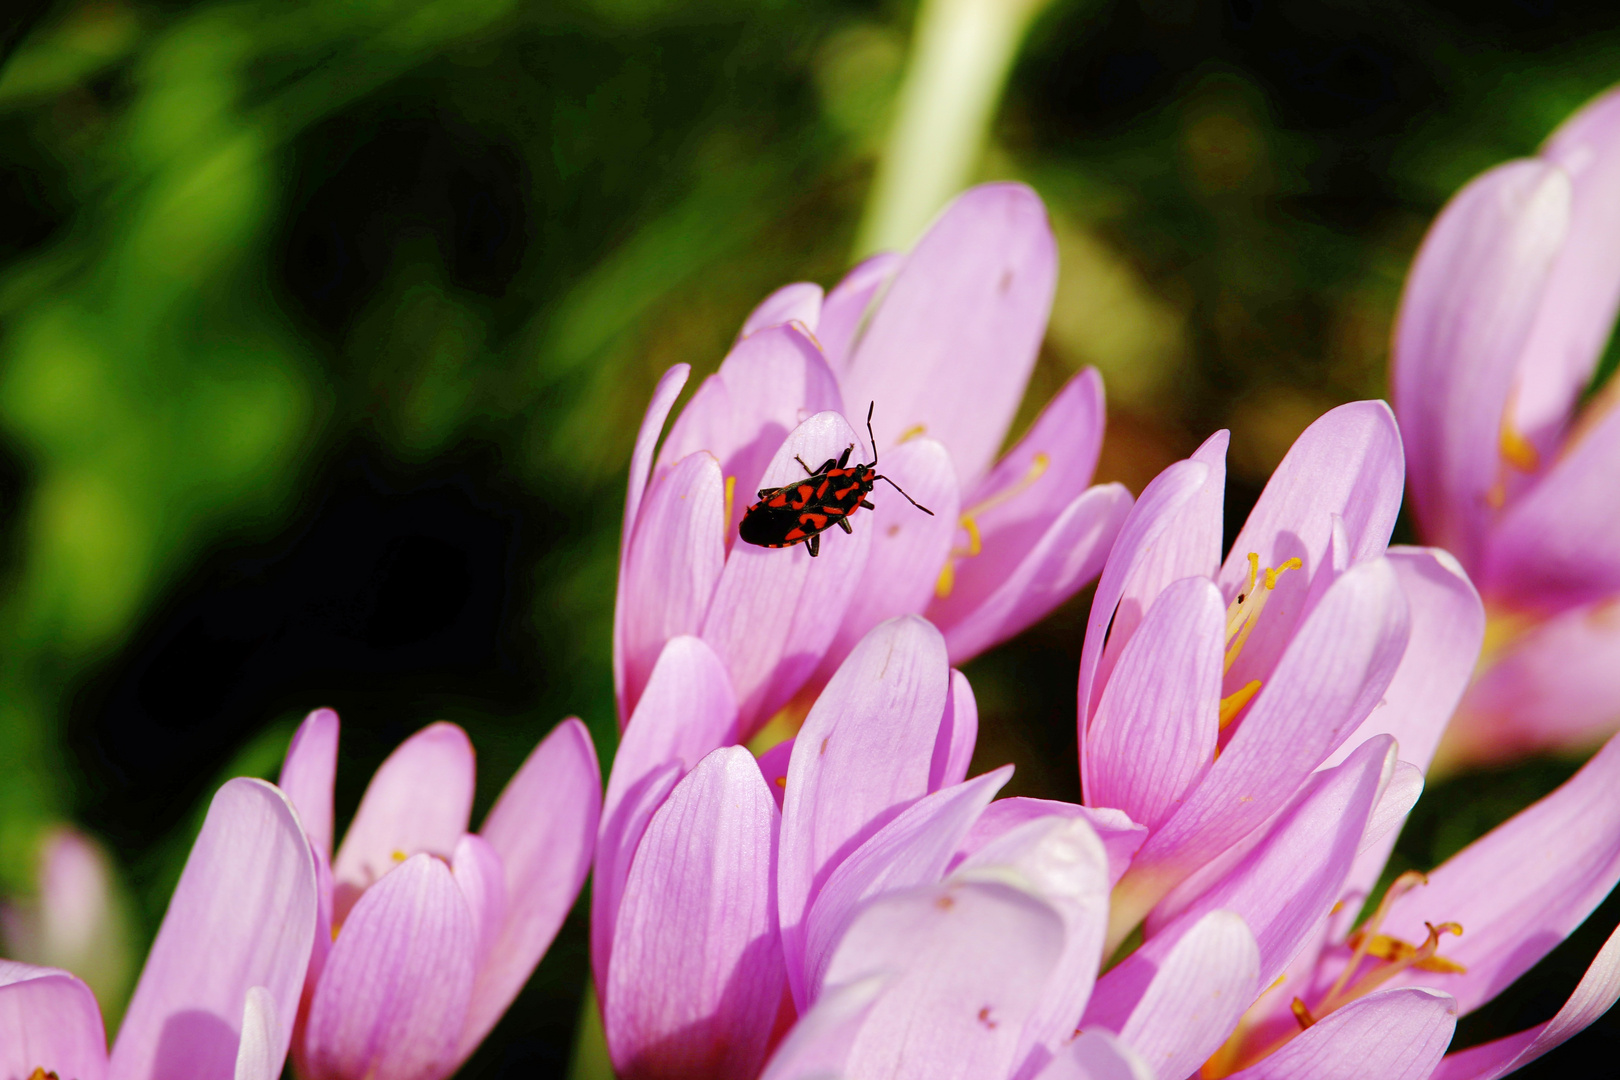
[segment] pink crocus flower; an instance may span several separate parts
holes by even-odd
[[[966,861],[945,882],[892,890],[871,900],[855,914],[832,954],[820,996],[780,1045],[763,1075],[768,1080],[942,1078],[1072,1080],[1221,1080],[1496,1080],[1552,1049],[1602,1015],[1620,996],[1620,933],[1611,936],[1564,1007],[1547,1022],[1501,1040],[1446,1055],[1458,1018],[1488,1001],[1532,966],[1587,916],[1620,877],[1620,810],[1611,794],[1620,777],[1620,742],[1614,742],[1563,787],[1422,878],[1400,879],[1365,926],[1348,932],[1361,895],[1353,885],[1360,867],[1377,871],[1383,860],[1365,856],[1393,831],[1387,795],[1399,776],[1394,740],[1383,734],[1367,740],[1300,790],[1243,858],[1108,974],[1075,985],[1065,1003],[1081,1017],[1065,1038],[1021,1054],[1076,933],[1092,948],[1105,917],[1094,909],[1077,922],[1050,885],[1054,867],[1074,864],[1051,856],[1017,861],[1019,829],[1003,835],[1001,852],[980,849],[978,873],[963,873]]]
[[[102,1001],[122,1000],[133,965],[127,928],[111,863],[104,849],[94,839],[69,826],[55,826],[41,840],[37,864],[36,896],[0,903],[0,943],[11,958],[39,966],[67,969],[83,979]]]
[[[1413,508],[1425,538],[1452,551],[1477,583],[1492,616],[1482,669],[1446,737],[1445,757],[1457,762],[1495,762],[1529,750],[1589,746],[1620,725],[1620,494],[1620,379],[1585,401],[1583,395],[1611,338],[1620,301],[1620,91],[1609,91],[1581,109],[1549,138],[1537,157],[1504,163],[1473,180],[1440,212],[1413,263],[1403,297],[1392,351],[1392,397],[1406,441]]]
[[[281,1074],[317,930],[319,895],[317,863],[291,802],[273,786],[251,778],[228,781],[216,795],[175,890],[110,1054],[107,1050],[101,1013],[87,984],[65,970],[0,960],[0,1078],[19,1080],[51,1073],[66,1080],[273,1080]]]
[[[592,742],[579,720],[566,720],[538,745],[495,802],[478,834],[467,831],[474,792],[474,751],[463,729],[448,723],[433,723],[403,742],[377,770],[333,859],[333,786],[340,724],[336,713],[323,708],[308,715],[289,747],[280,782],[297,809],[314,852],[320,880],[320,918],[293,1043],[294,1066],[305,1080],[436,1080],[450,1075],[483,1040],[533,971],[572,905],[589,868],[600,800],[600,776]]]
[[[1069,381],[1015,448],[995,458],[1021,399],[1043,336],[1056,280],[1056,246],[1043,206],[1035,193],[1017,184],[990,184],[968,191],[949,206],[909,254],[877,256],[858,266],[830,294],[807,282],[785,286],[755,309],[719,370],[697,389],[654,457],[661,430],[690,370],[678,364],[659,382],[635,443],[626,502],[614,636],[614,670],[621,725],[634,714],[666,642],[685,634],[703,639],[722,661],[737,699],[739,738],[745,739],[797,695],[807,701],[869,629],[896,615],[925,612],[944,633],[952,659],[958,663],[1035,622],[1094,576],[1131,499],[1121,485],[1090,486],[1105,423],[1101,380],[1089,369]],[[924,516],[893,491],[853,519],[853,535],[830,533],[814,561],[804,547],[767,550],[736,541],[737,524],[758,491],[805,475],[796,457],[814,466],[852,446],[861,461],[874,460],[862,419],[870,401],[881,471],[934,513]]]
[[[1318,770],[1377,733],[1397,733],[1413,772],[1398,788],[1415,798],[1416,767],[1426,766],[1443,719],[1460,695],[1479,648],[1483,622],[1478,598],[1456,562],[1442,551],[1385,548],[1402,498],[1402,453],[1394,417],[1382,402],[1357,402],[1332,410],[1307,428],[1278,466],[1223,563],[1220,556],[1226,435],[1223,431],[1150,483],[1130,513],[1100,579],[1082,652],[1078,693],[1081,779],[1086,805],[1115,808],[1147,828],[1147,836],[1112,899],[1111,949],[1157,907],[1156,919],[1183,906],[1232,863]],[[1422,720],[1421,736],[1406,730]]]

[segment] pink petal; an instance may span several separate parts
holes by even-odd
[[[1506,760],[1539,750],[1586,747],[1615,729],[1620,709],[1620,603],[1609,599],[1563,612],[1535,626],[1490,657],[1463,701],[1447,738],[1461,757],[1482,762]]]
[[[790,737],[758,756],[758,764],[762,775],[780,810],[783,804],[787,777],[794,740]]]
[[[1108,858],[1100,840],[1084,819],[1052,817],[1027,823],[1000,836],[963,862],[951,875],[951,881],[1014,881],[1053,907],[1063,917],[1065,932],[1062,951],[1034,1011],[1025,1024],[1015,1059],[1025,1064],[1020,1073],[1031,1072],[1073,1036],[1090,997],[1101,961],[1108,920]]]
[[[939,882],[959,844],[983,809],[1012,776],[1012,766],[1005,766],[975,779],[920,798],[862,844],[831,872],[810,910],[805,925],[805,946],[802,980],[813,1000],[820,989],[826,967],[862,903],[880,893]]]
[[[1232,1074],[1232,1080],[1293,1080],[1306,1076],[1316,1080],[1424,1080],[1431,1075],[1453,1037],[1457,1016],[1457,1004],[1449,995],[1415,987],[1377,992],[1338,1008],[1255,1065]]]
[[[614,624],[614,652],[619,678],[619,715],[627,719],[634,709],[663,645],[673,637],[699,632],[724,567],[727,522],[721,467],[712,455],[702,451],[688,455],[653,481],[620,573]]]
[[[324,708],[312,711],[301,724],[290,743],[277,784],[294,806],[315,851],[330,860],[333,840],[333,796],[337,759],[340,722],[336,711]]]
[[[640,504],[648,482],[654,454],[668,414],[690,375],[690,364],[680,363],[671,367],[660,379],[653,393],[638,432],[631,459],[624,517],[621,532],[621,566],[639,515]]]
[[[1362,843],[1367,823],[1397,767],[1392,740],[1383,735],[1365,743],[1344,764],[1317,774],[1259,844],[1224,877],[1184,907],[1167,926],[1160,912],[1148,922],[1149,943],[1140,953],[1146,963],[1166,947],[1193,922],[1209,911],[1224,908],[1241,916],[1253,934],[1260,950],[1259,984],[1264,987],[1284,971],[1343,894],[1344,883]]]
[[[1498,166],[1472,181],[1441,211],[1414,261],[1401,303],[1392,355],[1392,391],[1406,445],[1414,505],[1426,538],[1458,555],[1464,566],[1477,566],[1478,547],[1490,515],[1487,496],[1501,476],[1500,430],[1516,370],[1540,311],[1554,263],[1567,238],[1572,188],[1564,170],[1538,161],[1517,161]]]
[[[1550,1021],[1520,1033],[1447,1056],[1433,1076],[1435,1080],[1493,1080],[1512,1072],[1557,1047],[1601,1017],[1620,999],[1620,930],[1605,942],[1570,998]]]
[[[816,331],[821,312],[823,292],[820,286],[806,282],[784,285],[768,296],[750,313],[738,335],[738,340],[762,330],[796,321],[813,335]]]
[[[822,885],[845,857],[916,799],[927,793],[933,752],[950,681],[943,640],[933,626],[914,616],[883,623],[858,644],[816,701],[796,739],[785,794],[778,883],[783,941],[790,979],[797,979],[804,953],[804,920]],[[807,988],[794,981],[795,1001],[805,1003]]]
[[[1220,757],[1166,823],[1150,837],[1137,858],[1137,866],[1174,880],[1203,864],[1267,820],[1297,791],[1301,782],[1368,716],[1388,688],[1408,643],[1408,609],[1396,575],[1386,560],[1376,559],[1353,566],[1336,581],[1301,626]]]
[[[629,1080],[660,1077],[753,1078],[763,1064],[774,1021],[787,989],[778,939],[771,875],[780,816],[751,755],[742,747],[727,747],[711,753],[680,783],[649,824],[626,883],[614,937],[605,996],[604,1025],[616,1072]]]
[[[397,852],[409,855],[424,851],[448,860],[468,826],[474,790],[474,751],[464,731],[454,724],[439,722],[427,726],[403,742],[376,770],[333,862],[335,920],[341,925],[361,892],[398,864]]]
[[[1080,739],[1083,754],[1087,724],[1113,662],[1103,665],[1105,639],[1108,653],[1115,656],[1134,632],[1152,598],[1168,583],[1190,575],[1186,567],[1193,559],[1179,556],[1181,545],[1174,543],[1181,532],[1178,519],[1185,507],[1198,507],[1215,470],[1203,461],[1183,461],[1172,464],[1151,481],[1131,507],[1113,543],[1094,596],[1083,644],[1079,675]],[[1120,603],[1130,585],[1137,602],[1127,606]],[[1171,555],[1161,560],[1155,553],[1170,547]]]
[[[571,718],[558,725],[535,749],[506,786],[484,820],[480,835],[499,859],[504,875],[505,912],[493,947],[477,973],[459,1052],[463,1059],[480,1043],[536,968],[577,897],[590,867],[601,802],[600,771],[591,738],[581,721]]]
[[[883,895],[870,903],[848,930],[826,973],[829,989],[884,974],[892,977],[853,1041],[844,1075],[902,1080],[976,1080],[1007,1075],[1014,1063],[1023,1024],[1039,1003],[1041,991],[1063,946],[1063,920],[1052,908],[1028,893],[1000,883],[975,882],[924,887]]]
[[[279,1017],[295,1017],[315,934],[318,899],[314,856],[293,808],[279,790],[257,779],[237,778],[220,787],[189,856],[125,1016],[107,1070],[112,1080],[216,1080],[233,1072],[247,991],[258,985],[269,990]],[[283,1033],[273,1058],[284,1061],[291,1032]]]
[[[480,967],[489,957],[498,937],[504,928],[508,901],[504,868],[500,858],[491,845],[480,836],[468,834],[459,842],[451,863],[452,873],[473,918],[476,962]]]
[[[1510,506],[1487,543],[1481,581],[1489,593],[1508,596],[1531,608],[1584,603],[1620,592],[1620,499],[1615,498],[1615,476],[1620,473],[1620,407],[1610,407],[1597,423],[1570,446],[1539,481]]]
[[[65,971],[0,960],[0,1076],[25,1080],[38,1068],[75,1080],[102,1080],[108,1070],[102,1019],[93,994],[81,980]]]
[[[1050,1061],[1037,1075],[1036,1080],[1157,1080],[1156,1074],[1133,1049],[1105,1031],[1094,1029],[1079,1034]]]
[[[947,451],[932,439],[918,438],[885,451],[880,469],[915,500],[933,511],[933,517],[921,513],[897,492],[882,485],[872,500],[879,509],[856,515],[851,527],[871,532],[870,551],[861,579],[849,599],[843,619],[823,659],[817,676],[824,681],[848,652],[871,629],[888,618],[922,612],[933,597],[957,529],[960,495]]]
[[[1066,507],[1086,491],[1095,469],[1105,421],[1102,383],[1095,370],[1089,368],[1073,377],[1055,396],[1022,439],[997,464],[968,497],[962,512],[972,517],[983,545],[980,555],[955,559],[951,591],[934,605],[933,620],[943,627],[984,604],[1004,579],[1031,554]],[[970,539],[964,531],[959,547],[967,551]]]
[[[346,920],[334,944],[310,1008],[305,1051],[313,1077],[326,1080],[436,1080],[453,1072],[473,986],[476,945],[474,918],[446,863],[427,853],[411,856],[364,892]]]
[[[1217,742],[1226,629],[1225,603],[1209,579],[1189,576],[1161,591],[1125,648],[1102,693],[1088,736],[1084,789],[1088,805],[1119,808],[1136,821],[1154,829],[1178,807],[1185,792],[1210,768]]]
[[[947,207],[901,265],[857,348],[845,377],[851,403],[875,400],[881,404],[874,422],[880,445],[895,445],[903,432],[918,425],[949,448],[964,488],[970,488],[992,462],[1020,402],[1043,337],[1055,287],[1057,263],[1056,245],[1041,199],[1022,184],[984,184],[960,196]]]
[[[1620,782],[1620,737],[1615,738],[1563,786],[1472,844],[1429,875],[1429,884],[1405,894],[1392,906],[1382,932],[1418,943],[1425,937],[1425,923],[1459,922],[1466,932],[1460,938],[1447,938],[1441,955],[1467,967],[1466,974],[1415,972],[1422,984],[1454,995],[1464,1015],[1497,995],[1577,927],[1620,880],[1620,800],[1614,797]]]
[[[1131,965],[1129,959],[1099,982],[1093,1005],[1082,1024],[1118,1030],[1121,1041],[1134,1049],[1159,1077],[1186,1077],[1226,1041],[1262,984],[1259,977],[1260,958],[1254,937],[1237,913],[1214,909],[1201,916],[1175,944],[1149,964]]]
[[[232,1080],[277,1080],[281,1076],[285,1056],[284,1043],[273,997],[266,988],[255,986],[248,991],[242,1018],[242,1031]]]
[[[871,256],[851,270],[839,284],[826,296],[815,333],[830,366],[841,378],[845,376],[850,357],[873,301],[903,261],[898,254],[886,252]]]
[[[803,543],[787,550],[761,548],[738,542],[732,548],[701,634],[724,661],[738,695],[744,739],[791,699],[817,666],[835,634],[864,570],[873,531],[856,527],[852,536],[832,532],[823,537],[821,556],[812,559]],[[857,441],[857,436],[841,416],[826,411],[806,420],[784,441],[760,481],[761,487],[779,486],[805,474],[796,455],[813,468]]]
[[[952,668],[950,685],[943,718],[937,735],[930,769],[929,788],[930,792],[961,783],[966,777],[975,748],[978,729],[978,714],[975,696],[966,676]]]
[[[1235,597],[1247,586],[1248,553],[1257,553],[1261,569],[1280,566],[1290,558],[1301,558],[1304,569],[1283,573],[1228,676],[1228,686],[1241,686],[1253,679],[1266,680],[1310,607],[1304,602],[1327,557],[1337,518],[1349,545],[1344,558],[1349,565],[1384,553],[1401,502],[1404,470],[1400,433],[1389,407],[1380,401],[1360,401],[1341,406],[1323,415],[1302,433],[1274,472],[1223,565],[1217,581],[1226,597]]]
[[[1037,543],[1016,565],[999,565],[1006,574],[971,607],[967,606],[975,593],[964,589],[961,604],[931,606],[930,617],[938,619],[947,637],[953,662],[963,662],[980,652],[1010,638],[1053,611],[1099,573],[1132,503],[1124,485],[1108,484],[1089,489],[1063,509]],[[982,568],[987,572],[998,567],[986,562]]]
[[[1620,232],[1620,203],[1612,197],[1620,183],[1620,97],[1611,91],[1594,99],[1559,126],[1542,149],[1540,157],[1559,166],[1568,174],[1571,186],[1570,228],[1551,268],[1531,332],[1523,345],[1512,406],[1516,428],[1545,455],[1551,454],[1578,397],[1591,376],[1609,338],[1620,301],[1620,251],[1610,239]]]
[[[1014,797],[993,802],[981,815],[957,852],[957,861],[969,856],[1000,836],[1026,822],[1046,817],[1083,818],[1102,841],[1108,858],[1110,888],[1119,882],[1147,834],[1146,827],[1133,822],[1122,811],[1104,808],[1098,809],[1063,802],[1023,797]]]
[[[801,1017],[775,1051],[760,1080],[823,1080],[841,1075],[854,1038],[888,980],[880,975],[831,989],[822,995],[811,1010]]]
[[[737,742],[737,704],[724,666],[711,648],[697,638],[679,637],[666,644],[615,756],[602,806],[596,848],[591,920],[593,966],[597,987],[605,987],[614,923],[625,878],[648,821],[681,776],[712,750]]]
[[[774,485],[760,481],[779,446],[805,418],[822,411],[842,412],[843,402],[836,379],[812,338],[799,326],[783,325],[762,330],[738,341],[720,367],[692,399],[673,426],[658,459],[663,466],[704,449],[719,459],[724,476],[735,478],[737,492],[731,524],[735,524],[757,488]],[[807,459],[813,467],[826,457]]]

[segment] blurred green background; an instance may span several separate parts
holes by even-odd
[[[18,2],[0,24],[0,525],[0,894],[28,895],[42,826],[72,819],[114,853],[137,949],[151,936],[210,793],[225,775],[272,775],[296,719],[319,704],[343,715],[340,821],[387,750],[433,718],[463,723],[480,751],[480,812],[533,744],[564,714],[584,716],[606,761],[614,742],[609,647],[618,523],[632,432],[657,374],[678,360],[712,371],[751,305],[789,279],[832,283],[860,248],[911,235],[938,203],[887,210],[883,194],[991,178],[1026,179],[1050,204],[1063,260],[1056,310],[1023,420],[1078,366],[1102,369],[1111,401],[1102,477],[1139,487],[1217,426],[1233,428],[1229,516],[1235,526],[1293,437],[1327,406],[1383,392],[1390,322],[1407,262],[1434,211],[1471,174],[1533,148],[1569,110],[1620,78],[1620,19],[1611,0],[1371,0],[1282,4],[1276,0],[932,0],[922,15],[909,0],[322,0]],[[1073,691],[1085,597],[969,668],[983,709],[979,766],[1016,761],[1015,792],[1075,798]],[[959,122],[957,155],[896,151],[890,133],[908,68],[920,72],[918,23],[992,9],[1017,45],[1003,95],[993,57],[984,123]],[[585,927],[577,911],[529,988],[465,1075],[564,1076],[586,981]],[[1431,786],[1400,844],[1400,865],[1429,867],[1569,776],[1576,762],[1542,761]],[[1460,1027],[1459,1047],[1547,1019],[1620,915],[1613,901],[1520,987]],[[1523,1075],[1581,1077],[1591,1050],[1620,1036],[1611,1021]]]

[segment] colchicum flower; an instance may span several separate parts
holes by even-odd
[[[122,1001],[133,964],[125,917],[114,881],[114,873],[106,852],[92,838],[68,826],[53,827],[41,841],[37,863],[36,896],[0,903],[0,945],[8,957],[37,966],[67,969],[81,978],[102,1001]]]
[[[857,267],[825,297],[815,284],[789,284],[752,312],[730,354],[685,406],[653,461],[660,431],[690,369],[678,364],[660,382],[641,426],[630,468],[615,619],[614,668],[621,725],[635,713],[666,643],[685,634],[702,639],[721,661],[737,701],[740,740],[797,697],[807,701],[869,629],[894,616],[923,612],[940,628],[957,663],[1035,622],[1094,576],[1131,500],[1120,484],[1089,487],[1105,425],[1101,380],[1089,368],[1067,383],[1016,447],[996,461],[1040,348],[1055,286],[1056,246],[1041,200],[1021,184],[989,184],[958,197],[908,255],[878,255]],[[813,467],[852,446],[862,462],[877,455],[859,424],[871,402],[881,470],[935,515],[925,516],[893,492],[853,519],[853,535],[832,533],[814,561],[803,547],[767,550],[736,541],[737,525],[756,492],[804,476],[798,457]]]
[[[304,1080],[434,1080],[451,1075],[486,1036],[538,964],[579,892],[590,864],[600,801],[600,774],[591,740],[579,720],[566,720],[538,745],[490,809],[479,834],[467,832],[474,791],[474,751],[463,729],[448,723],[431,724],[402,743],[377,770],[333,859],[333,794],[339,727],[337,714],[322,708],[307,717],[290,745],[280,779],[308,834],[320,880],[319,923],[293,1040],[294,1065]]]
[[[1425,539],[1453,551],[1480,589],[1492,618],[1484,663],[1448,734],[1442,754],[1450,761],[1494,762],[1534,749],[1588,746],[1620,725],[1620,452],[1620,379],[1587,393],[1613,334],[1620,299],[1620,91],[1610,91],[1575,114],[1551,136],[1537,157],[1499,165],[1468,184],[1438,216],[1413,264],[1402,301],[1392,356],[1393,401],[1405,438],[1414,511]]]
[[[0,1077],[40,1080],[51,1074],[64,1080],[275,1080],[281,1074],[317,930],[319,892],[317,863],[290,801],[273,786],[254,779],[234,779],[219,789],[192,849],[109,1056],[101,1014],[87,984],[65,970],[0,960]]]

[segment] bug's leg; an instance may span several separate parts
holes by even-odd
[[[808,550],[811,557],[817,557],[819,554],[819,534],[815,534],[810,537],[807,544]]]
[[[795,454],[795,458],[808,475],[816,475],[804,461],[801,456]]]
[[[837,467],[842,468],[846,467],[854,447],[854,444],[850,444],[837,460]]]
[[[872,510],[876,509],[874,504],[867,499],[864,498],[860,501],[859,506]]]
[[[835,459],[829,457],[821,466],[819,470],[817,470],[817,475],[824,473],[835,467],[837,463]]]
[[[846,534],[852,534],[853,531],[846,517],[840,517],[836,519],[838,524]]]

